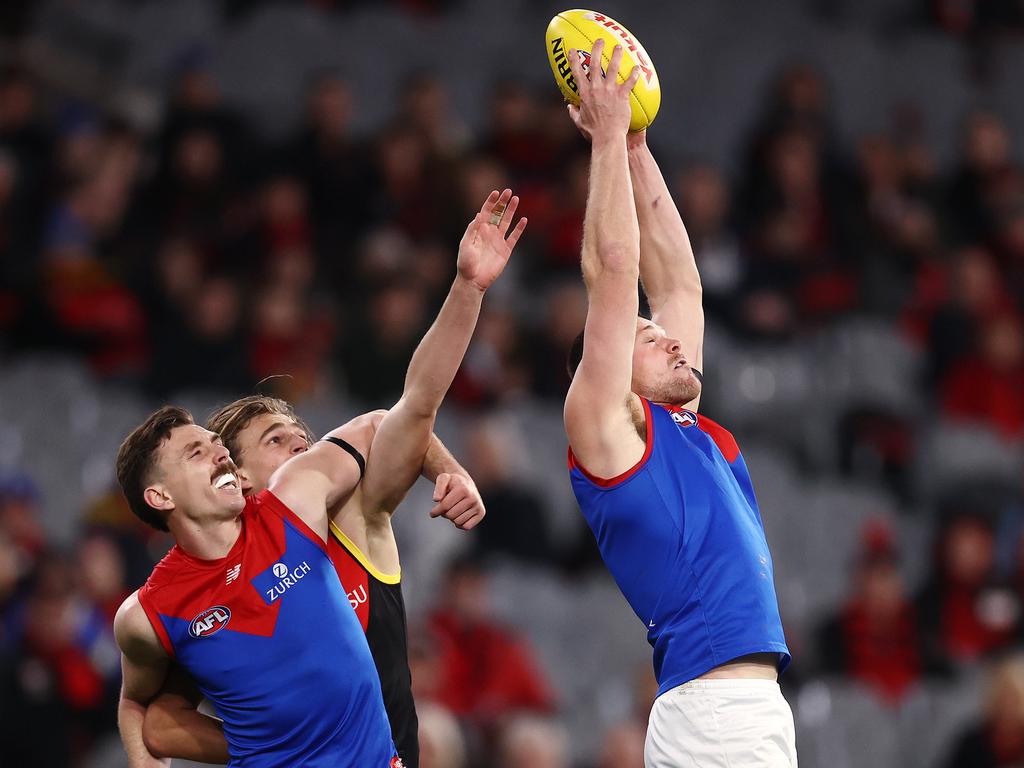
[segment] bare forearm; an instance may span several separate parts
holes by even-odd
[[[433,482],[439,475],[444,473],[468,477],[468,474],[437,436],[432,434],[423,462],[422,473],[424,477]]]
[[[148,747],[154,754],[209,764],[226,764],[230,758],[227,745],[220,722],[195,710],[184,708],[173,713],[161,712],[151,712],[147,715],[145,736]]]
[[[639,228],[635,207],[629,203],[632,199],[631,181],[628,169],[626,144],[623,136],[605,139],[593,138],[590,177],[590,189],[584,226],[583,271],[588,282],[604,271],[624,272],[639,270]]]
[[[170,760],[158,759],[151,754],[146,747],[143,737],[143,728],[145,717],[145,708],[142,704],[126,698],[122,695],[118,708],[118,724],[123,744],[128,757],[129,768],[163,768],[170,765]]]
[[[645,141],[632,141],[628,150],[629,166],[639,224],[642,258],[640,264],[640,272],[646,293],[653,303],[678,291],[700,292],[700,279],[690,240],[681,217],[658,165]]]
[[[405,414],[415,417],[433,418],[457,372],[473,334],[480,312],[484,291],[461,277],[456,277],[440,313],[417,348],[409,365],[402,397]]]

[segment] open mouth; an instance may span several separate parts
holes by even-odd
[[[238,480],[235,474],[229,472],[218,475],[214,480],[212,484],[216,490],[221,490],[226,489],[237,490],[239,486]]]

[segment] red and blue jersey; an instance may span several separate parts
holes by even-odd
[[[138,594],[140,602],[168,654],[188,672],[224,722],[232,766],[389,767],[396,755],[382,699],[380,683],[361,625],[348,600],[323,540],[268,490],[247,499],[239,538],[226,557],[216,560],[198,560],[176,546],[160,562]]]
[[[791,660],[785,641],[775,593],[772,562],[750,476],[733,435],[705,416],[677,407],[663,407],[643,400],[647,429],[646,451],[636,466],[616,478],[602,479],[590,475],[569,453],[571,483],[581,509],[595,535],[604,560],[630,606],[648,629],[660,694],[740,656],[759,652],[779,653],[781,671]]]

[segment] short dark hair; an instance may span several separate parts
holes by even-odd
[[[257,394],[241,398],[214,411],[207,420],[207,428],[219,435],[236,463],[241,461],[238,439],[241,432],[250,424],[253,419],[266,414],[274,414],[284,416],[294,421],[305,433],[308,442],[312,444],[315,440],[313,433],[303,420],[297,416],[292,405],[283,399],[270,396]]]
[[[155,459],[158,449],[175,428],[195,424],[191,415],[186,409],[174,406],[164,406],[152,414],[126,437],[119,449],[116,461],[116,470],[118,481],[132,511],[141,520],[157,530],[169,531],[165,516],[145,502],[144,492],[155,466]]]
[[[567,359],[567,370],[570,380],[574,377],[576,371],[583,357],[584,343],[584,331],[581,331],[574,340],[569,352]]]

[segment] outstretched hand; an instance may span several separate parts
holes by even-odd
[[[640,67],[634,67],[627,79],[621,84],[616,81],[623,54],[622,46],[615,45],[606,71],[613,74],[608,77],[602,66],[605,40],[600,38],[594,43],[590,56],[590,65],[586,71],[576,49],[569,51],[569,64],[578,89],[580,106],[568,105],[570,118],[585,137],[592,140],[596,137],[623,135],[628,132],[631,116],[629,96],[640,75]]]
[[[502,192],[492,191],[468,227],[460,243],[457,264],[459,276],[468,281],[482,291],[487,290],[502,272],[515,246],[527,226],[527,219],[523,216],[509,234],[509,229],[519,202],[518,196],[514,196],[509,188]]]

